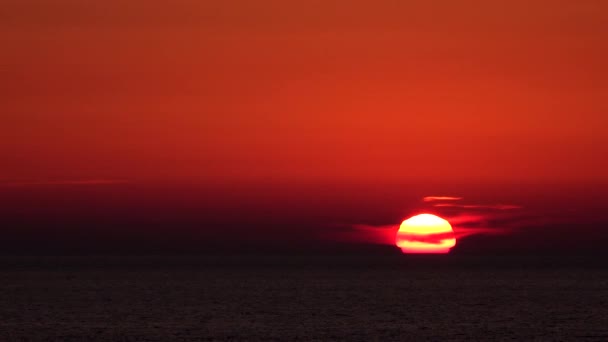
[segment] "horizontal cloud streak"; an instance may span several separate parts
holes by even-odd
[[[428,197],[424,197],[423,200],[425,202],[444,201],[458,201],[463,199],[462,197],[444,196],[426,196]]]
[[[442,207],[472,209],[487,209],[506,210],[521,209],[523,206],[515,205],[504,204],[486,205],[480,205],[476,204],[470,205],[462,204],[442,203],[438,203],[433,205],[435,207]]]
[[[450,232],[444,233],[426,234],[408,233],[400,232],[397,237],[399,242],[422,242],[432,244],[439,244],[446,240],[454,239],[454,233]]]
[[[128,181],[122,180],[100,179],[90,179],[86,180],[72,180],[50,181],[22,181],[4,182],[0,183],[0,186],[5,187],[18,187],[41,186],[69,186],[73,185],[78,186],[87,186],[104,185],[121,184],[128,183]]]
[[[523,206],[514,204],[464,204],[464,197],[452,196],[426,196],[421,199],[425,204],[415,212],[424,212],[426,207],[429,213],[434,213],[446,219],[452,226],[456,239],[464,238],[475,235],[495,235],[510,234],[535,222],[529,213],[525,211]],[[343,225],[345,229],[339,232],[334,231],[333,237],[343,241],[364,241],[368,243],[378,244],[395,245],[400,222],[396,222],[392,224],[373,225],[365,224]],[[411,235],[406,239],[419,242],[437,243],[448,237],[443,235],[432,234],[424,237]]]

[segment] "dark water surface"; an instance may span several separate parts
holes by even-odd
[[[0,266],[0,341],[126,341],[271,340],[413,340],[608,340],[608,269],[599,260],[591,258],[571,258],[567,261],[548,258],[481,257],[477,256],[438,258],[402,257],[299,257],[218,256],[214,257],[127,257],[1,258]]]

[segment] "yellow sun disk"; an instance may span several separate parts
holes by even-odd
[[[434,215],[426,214],[421,214],[403,221],[396,235],[396,245],[401,248],[404,253],[448,253],[450,249],[455,246],[456,240],[451,226],[448,221]]]

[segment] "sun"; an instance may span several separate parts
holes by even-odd
[[[420,214],[403,221],[396,235],[396,245],[405,253],[423,253],[444,254],[449,252],[451,248],[455,246],[456,240],[452,227],[448,221],[437,216],[429,214]]]

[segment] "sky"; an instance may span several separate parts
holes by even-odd
[[[154,232],[177,225],[202,236],[198,241],[204,246],[226,227],[253,225],[251,234],[236,234],[243,244],[278,236],[278,244],[306,240],[309,245],[358,231],[354,226],[385,226],[419,210],[424,196],[448,195],[466,198],[459,207],[425,207],[453,217],[496,210],[497,203],[522,207],[518,216],[546,218],[559,207],[592,214],[574,214],[550,225],[566,226],[573,220],[587,226],[600,219],[606,201],[601,197],[608,181],[608,82],[608,4],[604,1],[524,0],[506,1],[315,1],[193,1],[142,1],[6,0],[0,10],[0,194],[8,235],[27,246],[47,245],[48,235],[63,239],[96,230],[110,240],[107,226],[122,227],[135,239],[150,233],[149,221],[156,221]],[[295,219],[301,228],[286,233],[281,227]],[[150,208],[165,218],[142,218]],[[595,241],[603,228],[592,228]],[[364,243],[372,237],[351,238]],[[95,213],[102,204],[106,214]],[[222,220],[231,215],[232,224]]]

